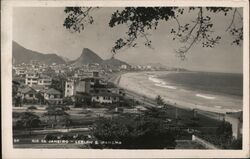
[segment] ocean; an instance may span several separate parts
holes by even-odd
[[[184,72],[180,73],[171,73],[159,76],[157,77],[160,79],[178,87],[182,87],[186,89],[205,91],[209,93],[220,94],[229,95],[233,95],[242,97],[243,95],[243,74],[223,73],[203,72]]]
[[[157,72],[147,72],[127,73],[122,75],[119,84],[123,88],[153,99],[159,94],[164,100],[167,103],[173,104],[180,107],[189,108],[193,109],[194,108],[210,111],[217,112],[223,112],[221,113],[230,112],[241,111],[243,108],[243,74],[216,73],[200,72],[177,72],[163,71]]]

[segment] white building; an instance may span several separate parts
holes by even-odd
[[[95,70],[80,70],[74,74],[74,78],[81,79],[90,78],[99,77],[99,71]]]
[[[66,81],[65,86],[65,95],[63,96],[68,97],[75,95],[74,94],[74,81]]]
[[[38,84],[38,81],[39,77],[37,73],[27,73],[26,76],[25,80],[25,84],[29,86],[36,85]]]
[[[16,75],[25,77],[26,71],[24,68],[17,67],[13,69],[15,70],[15,73]]]
[[[65,95],[63,96],[68,97],[73,96],[77,94],[78,93],[89,93],[91,88],[90,89],[91,85],[89,80],[79,80],[73,81],[75,80],[68,80],[70,81],[66,81],[65,86]]]
[[[127,65],[124,64],[120,66],[120,68],[126,70],[128,68]]]
[[[40,75],[38,81],[38,85],[46,86],[47,87],[51,85],[52,83],[52,78],[46,75]]]
[[[96,94],[93,94],[91,99],[92,103],[94,101],[100,103],[115,103],[119,102],[119,95],[111,93],[100,93]]]

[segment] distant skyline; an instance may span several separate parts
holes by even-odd
[[[127,26],[121,26],[110,28],[108,25],[109,20],[112,13],[119,8],[101,8],[93,12],[94,24],[90,24],[85,27],[85,30],[80,33],[73,33],[63,27],[63,23],[66,16],[62,7],[33,7],[27,8],[16,7],[13,11],[13,40],[26,48],[43,53],[55,53],[60,56],[66,57],[73,61],[81,55],[83,48],[88,48],[98,54],[101,58],[106,59],[110,58],[112,56],[111,49],[117,39],[124,36],[127,30]],[[186,61],[181,61],[176,55],[174,50],[181,46],[177,42],[172,40],[173,37],[170,33],[171,28],[175,27],[176,23],[172,20],[160,23],[158,29],[151,32],[152,45],[154,49],[147,48],[141,44],[135,48],[130,48],[122,50],[115,57],[131,64],[137,64],[160,63],[172,67],[181,67],[192,70],[218,72],[222,72],[243,73],[243,47],[231,45],[232,39],[231,35],[225,31],[231,21],[232,15],[225,16],[221,14],[212,14],[211,17],[214,18],[215,24],[214,28],[215,32],[222,36],[220,43],[213,48],[202,48],[198,43],[188,52]],[[194,19],[195,15],[189,14],[181,18],[181,21],[189,21]]]

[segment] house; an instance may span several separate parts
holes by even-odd
[[[66,81],[65,86],[65,95],[63,96],[68,97],[73,96],[77,94],[78,93],[89,93],[91,88],[90,80],[86,79],[82,80],[70,80]]]
[[[74,81],[73,80],[69,80],[65,82],[65,95],[63,96],[68,97],[75,95],[74,90]]]
[[[75,92],[78,93],[89,93],[90,91],[90,81],[88,80],[79,80],[81,81],[77,81],[75,84]]]
[[[40,74],[40,75],[37,73],[33,71],[34,72],[30,72],[26,74],[25,80],[25,84],[31,87],[35,85],[40,85],[48,87],[52,84],[52,78],[46,75]]]
[[[97,70],[85,69],[81,69],[79,70],[74,74],[74,78],[79,79],[91,78],[95,78],[99,77],[99,71]]]
[[[65,70],[61,69],[54,69],[55,73],[60,74],[66,73],[65,72]]]
[[[16,67],[15,69],[14,67],[15,73],[15,74],[21,77],[25,77],[26,73],[26,69],[21,67]]]
[[[44,90],[49,89],[45,86],[41,85],[33,85],[32,88],[37,92],[44,92]]]
[[[27,73],[25,79],[25,84],[29,86],[36,85],[38,84],[38,79],[39,77],[37,73],[31,72],[29,73]]]
[[[38,85],[40,85],[48,87],[52,84],[52,78],[46,75],[42,75],[42,73],[39,77],[38,81]]]
[[[36,90],[33,89],[33,88],[26,86],[20,86],[18,89],[18,91],[17,96],[21,96],[22,101],[23,100],[27,100],[31,101],[33,100],[37,100],[36,96],[37,94]]]
[[[51,88],[47,90],[44,92],[44,99],[50,104],[57,104],[55,105],[61,104],[63,103],[62,94],[61,92],[53,88]]]
[[[106,93],[102,93],[92,94],[91,102],[92,100],[92,102],[95,101],[93,102],[104,103],[115,103],[119,102],[119,95],[112,93],[104,92]]]
[[[128,69],[128,66],[124,64],[119,67],[124,70]]]

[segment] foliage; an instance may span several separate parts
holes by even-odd
[[[64,126],[68,128],[70,125],[71,127],[72,121],[72,120],[69,116],[65,116],[62,121],[63,121],[64,125]]]
[[[17,122],[16,127],[21,128],[25,128],[30,130],[30,135],[31,133],[31,128],[36,128],[40,126],[41,122],[39,118],[40,117],[35,114],[30,112],[25,112],[23,113],[18,117],[21,119],[17,120]]]
[[[219,146],[223,148],[228,149],[230,148],[233,140],[232,131],[232,125],[229,123],[225,121],[222,121],[220,125],[218,127],[216,131],[216,137],[218,142],[219,140]]]
[[[167,117],[167,110],[164,108],[149,107],[148,107],[146,111],[144,111],[144,115],[149,117],[165,120]]]
[[[36,94],[36,98],[37,98],[39,103],[41,104],[45,104],[45,100],[43,95],[39,92]]]
[[[25,104],[37,104],[38,102],[38,100],[36,99],[28,99],[24,98],[21,102]]]
[[[26,109],[29,111],[32,111],[37,110],[37,107],[35,106],[30,106]]]
[[[220,125],[218,127],[216,131],[216,134],[222,138],[226,140],[231,140],[232,138],[232,125],[230,123],[223,121],[222,121]]]
[[[94,102],[91,102],[91,98],[90,95],[86,94],[79,94],[75,96],[75,107],[84,107],[85,105],[85,107],[92,104]]]
[[[54,116],[54,122],[51,123],[53,124],[57,124],[57,117],[60,116],[64,118],[68,118],[69,114],[65,112],[66,111],[62,108],[64,107],[56,106],[51,106],[47,107],[47,112],[44,113],[43,116],[49,116],[47,117]],[[62,120],[66,121],[66,119],[64,119]]]
[[[17,95],[18,91],[18,87],[20,86],[19,82],[13,80],[12,83],[12,97],[15,97]]]
[[[240,139],[233,139],[230,146],[230,149],[242,149],[242,137],[238,138]]]
[[[92,130],[94,135],[98,140],[105,141],[119,141],[122,143],[117,145],[110,144],[102,145],[104,149],[105,148],[111,148],[132,149],[157,149],[170,148],[174,148],[176,144],[175,141],[175,133],[173,130],[169,129],[165,126],[163,121],[158,119],[144,116],[135,117],[131,116],[119,116],[112,118],[100,118],[94,123],[96,124]]]
[[[74,100],[73,102],[72,97],[64,97],[63,99],[63,103],[67,105],[73,105],[74,104]]]
[[[52,83],[50,87],[55,89],[63,93],[65,90],[65,86],[66,78],[64,77],[56,77],[52,78]]]
[[[47,134],[46,136],[45,134],[44,140],[57,140],[57,136],[55,135]]]
[[[161,96],[159,95],[158,95],[155,100],[158,105],[164,105],[165,104]]]
[[[243,23],[236,22],[236,19],[243,20],[241,13],[239,12],[239,8],[221,7],[191,7],[187,8],[173,7],[127,7],[115,11],[110,18],[109,24],[110,28],[122,25],[128,25],[128,30],[125,37],[118,38],[113,47],[111,51],[115,54],[119,50],[125,47],[136,47],[138,43],[137,40],[141,38],[144,39],[144,45],[148,47],[152,48],[149,31],[152,30],[156,30],[160,22],[174,20],[177,27],[171,29],[171,33],[174,35],[173,40],[177,39],[183,44],[180,48],[176,50],[181,59],[184,59],[186,54],[194,44],[201,43],[201,47],[213,47],[218,44],[221,38],[220,36],[214,33],[214,19],[211,18],[212,13],[213,15],[221,13],[225,15],[225,16],[232,15],[232,19],[229,25],[226,30],[234,37],[232,44],[240,45],[243,40]],[[92,24],[94,20],[90,13],[97,8],[85,7],[66,7],[64,11],[67,15],[63,25],[67,29],[72,30],[76,32],[80,32],[84,29],[84,25],[88,24]],[[191,12],[197,14],[196,18],[191,20],[190,23],[182,24],[179,20],[182,15],[192,14]]]
[[[22,100],[21,96],[15,96],[13,100],[15,106],[22,106]]]

